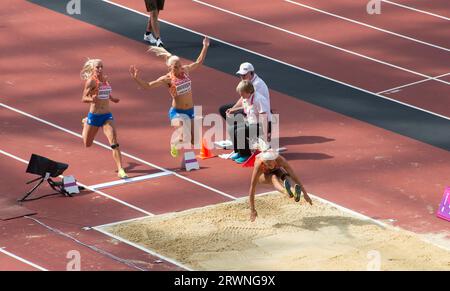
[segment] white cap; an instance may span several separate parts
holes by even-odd
[[[252,64],[248,62],[245,62],[240,65],[239,71],[236,72],[236,74],[243,75],[247,74],[249,72],[253,72],[254,70],[254,68]]]
[[[267,161],[272,160],[276,160],[279,154],[271,149],[262,152],[256,156],[262,160]]]

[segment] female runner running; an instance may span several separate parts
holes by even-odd
[[[82,98],[82,102],[90,104],[90,109],[87,118],[82,119],[83,127],[82,135],[84,144],[87,148],[91,146],[100,127],[102,127],[104,133],[108,139],[113,153],[113,157],[116,163],[118,171],[118,176],[123,179],[128,177],[122,166],[121,154],[117,138],[117,135],[112,114],[110,110],[109,101],[117,103],[121,100],[118,98],[114,98],[111,94],[112,89],[103,72],[103,64],[101,59],[89,59],[84,65],[80,73],[81,79],[86,80]]]
[[[210,43],[208,38],[206,36],[203,41],[203,47],[196,61],[193,63],[186,65],[182,65],[179,57],[171,54],[168,51],[161,47],[152,47],[148,50],[154,52],[157,56],[161,56],[166,59],[166,63],[169,72],[166,74],[153,81],[145,82],[138,77],[138,70],[133,64],[130,68],[130,73],[132,77],[142,88],[147,89],[156,88],[162,86],[167,86],[172,99],[172,106],[169,111],[169,117],[171,124],[175,126],[179,129],[182,124],[178,120],[186,117],[192,120],[194,117],[194,105],[192,93],[192,86],[189,74],[200,66],[204,61]],[[178,157],[178,151],[177,144],[181,139],[181,135],[177,140],[171,142],[171,152],[172,157]],[[194,144],[194,125],[191,121],[191,144]]]

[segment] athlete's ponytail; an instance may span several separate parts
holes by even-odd
[[[164,48],[162,47],[151,46],[148,50],[150,52],[156,53],[154,54],[159,57],[163,57],[165,59],[167,67],[172,65],[176,62],[180,60],[178,56],[173,55]]]

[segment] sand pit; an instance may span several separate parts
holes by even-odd
[[[161,215],[104,228],[109,232],[162,254],[196,270],[378,270],[450,270],[450,252],[423,241],[417,236],[408,232],[379,226],[369,221],[352,216],[326,204],[314,200],[314,206],[310,206],[303,201],[299,204],[279,193],[257,197],[256,204],[259,216],[255,222],[249,222],[248,200],[243,200],[175,213]]]

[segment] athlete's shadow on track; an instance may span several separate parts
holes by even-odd
[[[311,144],[323,143],[335,141],[336,140],[332,138],[328,138],[320,136],[291,136],[289,137],[280,137],[280,146],[290,145]]]
[[[148,166],[142,164],[131,162],[129,162],[127,166],[123,169],[128,173],[151,174],[159,173],[161,171],[160,170],[153,168],[148,168]],[[182,167],[178,167],[176,168],[168,168],[165,170],[172,171],[178,173],[187,172],[186,170],[181,168]],[[200,166],[200,170],[208,169],[209,167]],[[136,169],[139,167],[143,167],[145,169]]]
[[[153,168],[149,168],[148,166],[141,164],[132,162],[128,162],[128,165],[123,169],[128,173],[132,173],[149,174],[153,174],[159,172],[160,172],[160,170]],[[138,169],[141,168],[143,169]]]
[[[286,153],[282,153],[282,156],[289,160],[321,160],[334,158],[335,157],[322,153],[292,153],[288,152]]]
[[[335,139],[318,136],[292,136],[288,137],[280,137],[279,143],[281,147],[290,145],[313,144],[330,142],[335,141]],[[289,160],[321,160],[334,158],[335,157],[322,153],[305,153],[291,152],[282,153],[282,155]]]

